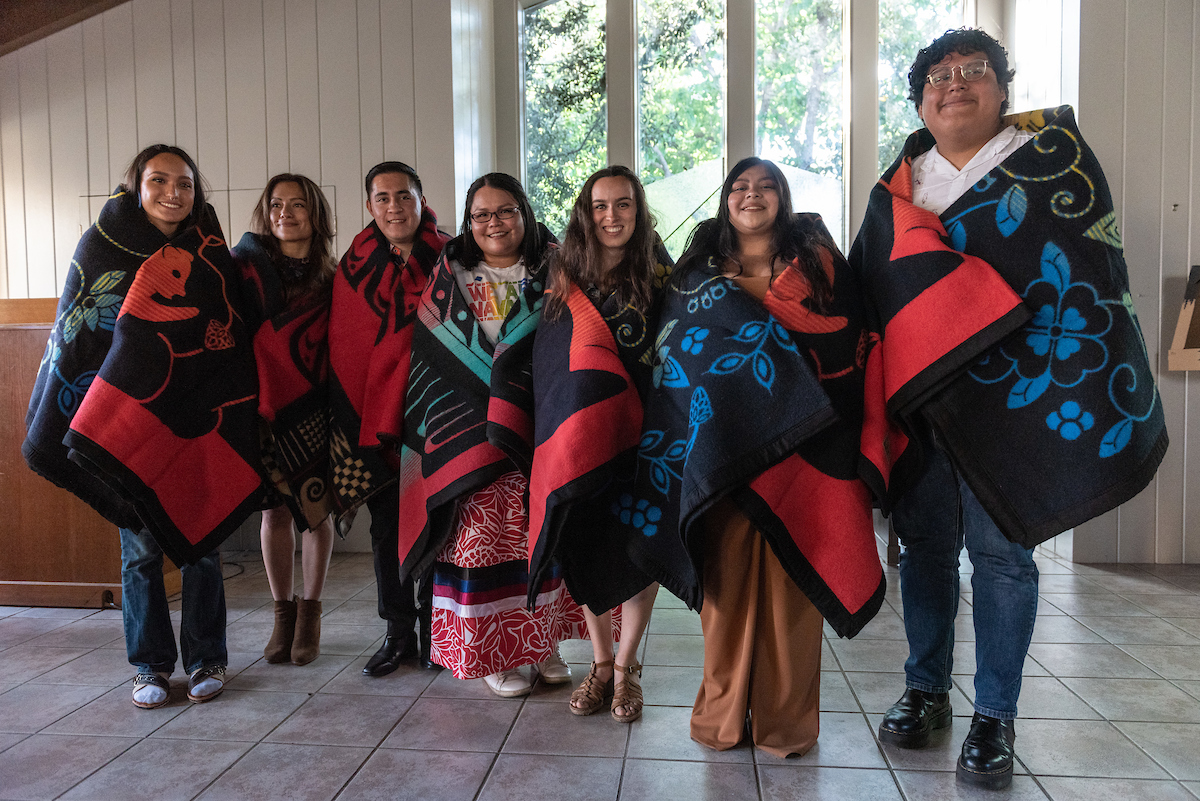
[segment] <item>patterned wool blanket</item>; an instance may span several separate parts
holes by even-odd
[[[448,243],[419,301],[412,337],[412,351],[400,459],[399,549],[402,575],[424,573],[453,531],[456,501],[516,468],[527,475],[532,457],[533,407],[531,368],[534,334],[539,319],[548,261],[530,267],[531,279],[508,311],[495,346],[488,340],[457,283],[451,264],[461,245],[459,238]],[[554,241],[548,231],[542,230],[548,241]]]
[[[340,530],[344,533],[358,508],[372,495],[396,480],[395,450],[400,439],[417,301],[449,237],[438,230],[436,214],[426,205],[411,254],[404,265],[396,264],[390,244],[373,222],[358,234],[341,260],[334,282],[329,326],[331,454]]]
[[[874,615],[882,604],[885,582],[876,548],[868,486],[859,478],[862,398],[867,339],[858,283],[817,216],[801,215],[801,227],[816,244],[834,291],[833,305],[822,315],[812,309],[807,282],[792,265],[775,278],[762,304],[720,273],[715,260],[673,281],[666,291],[656,347],[654,389],[647,403],[638,453],[637,492],[623,497],[611,513],[641,534],[629,543],[635,561],[694,609],[701,605],[705,529],[701,517],[720,498],[729,496],[763,535],[787,572],[841,636],[854,636]]]
[[[113,323],[111,345],[75,413],[63,441],[73,460],[98,476],[129,504],[169,557],[177,563],[193,563],[215,549],[262,500],[257,414],[257,384],[249,331],[239,311],[240,271],[232,260],[213,215],[205,223],[185,230],[139,265]]]
[[[26,421],[27,434],[21,451],[30,468],[55,484],[72,492],[117,526],[140,530],[143,524],[132,505],[106,483],[67,457],[69,452],[63,441],[71,422],[113,343],[113,330],[122,303],[141,264],[169,241],[140,210],[136,193],[125,193],[118,188],[102,208],[96,223],[85,231],[76,249],[30,401]]]
[[[261,418],[263,469],[275,492],[274,502],[283,501],[290,510],[300,530],[315,528],[332,510],[329,462],[328,387],[328,329],[330,294],[328,289],[286,301],[285,285],[264,237],[248,231],[231,252],[242,273],[243,316],[252,335],[258,382],[258,411]]]
[[[871,192],[866,218],[850,255],[876,314],[872,324],[881,341],[871,356],[865,445],[877,470],[876,480],[896,498],[920,463],[897,426],[910,427],[916,413],[929,423],[982,504],[1008,538],[1029,547],[1117,506],[1140,491],[1153,476],[1168,446],[1163,412],[1133,304],[1111,195],[1099,164],[1078,130],[1069,106],[1011,116],[1006,121],[1037,134],[956,201],[940,218],[912,204],[911,160],[934,145],[927,129],[911,135],[901,156]]]
[[[533,365],[535,448],[530,483],[529,535],[530,605],[535,601],[533,589],[560,564],[565,582],[576,602],[599,614],[612,609],[645,588],[653,580],[628,559],[627,542],[636,532],[618,521],[610,510],[632,491],[637,445],[641,438],[644,400],[649,391],[659,295],[673,264],[664,248],[659,249],[655,305],[647,316],[609,296],[598,308],[580,288],[574,286],[558,319],[541,321],[534,345]]]

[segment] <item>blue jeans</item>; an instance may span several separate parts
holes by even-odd
[[[1038,599],[1038,573],[1031,551],[1006,539],[941,449],[924,442],[928,462],[916,485],[901,499],[894,512],[894,527],[904,547],[900,560],[901,591],[909,656],[905,663],[906,687],[932,693],[947,693],[951,687],[955,620],[959,602],[959,556],[965,543],[972,565],[973,615],[976,639],[975,712],[1005,721],[1016,717],[1023,667],[1035,623]]]
[[[149,532],[121,528],[120,533],[122,564],[122,613],[128,660],[141,672],[173,672],[177,655],[175,640],[162,574],[164,554]],[[215,551],[194,564],[182,566],[182,614],[180,640],[184,668],[188,674],[205,667],[228,664],[226,644],[226,610],[220,555]]]

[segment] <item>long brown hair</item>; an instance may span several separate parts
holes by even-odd
[[[657,266],[655,220],[648,207],[643,186],[635,174],[623,165],[612,165],[594,173],[587,179],[574,204],[559,255],[551,266],[548,283],[553,294],[547,297],[543,313],[547,319],[556,319],[565,307],[572,283],[584,287],[593,284],[604,289],[612,288],[619,303],[631,305],[644,315],[651,307],[653,282]],[[607,274],[603,271],[602,249],[595,231],[592,207],[592,197],[595,184],[602,178],[624,178],[630,182],[636,207],[635,229],[624,249],[624,259]]]
[[[271,229],[270,220],[270,204],[274,189],[280,184],[286,182],[296,183],[300,188],[308,211],[312,232],[307,260],[308,266],[297,281],[285,283],[286,300],[290,301],[295,297],[319,290],[331,283],[336,271],[336,263],[332,254],[333,227],[330,207],[320,187],[304,175],[283,172],[270,179],[251,215],[251,230],[262,238],[274,260],[281,260],[283,255],[278,242]]]

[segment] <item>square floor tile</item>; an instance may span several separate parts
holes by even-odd
[[[1114,645],[1106,644],[1068,644],[1032,643],[1028,654],[1054,675],[1060,677],[1107,678],[1156,678],[1155,674],[1137,660]]]
[[[1071,685],[1054,677],[1023,677],[1020,696],[1018,702],[1018,716],[1022,718],[1095,720],[1101,717],[1094,708],[1067,688]],[[974,696],[973,687],[968,687],[968,694],[973,700]],[[1089,681],[1083,679],[1069,681]]]
[[[0,676],[13,683],[19,683],[31,680],[73,660],[87,653],[89,649],[77,647],[50,647],[38,646],[32,643],[24,643],[0,651]],[[128,662],[125,671],[129,672]]]
[[[190,704],[178,715],[153,732],[151,736],[158,737],[255,742],[265,737],[293,712],[310,698],[305,693],[251,692],[227,689],[215,700],[201,704]]]
[[[345,654],[357,656],[366,652],[369,648],[372,654],[375,649],[370,647],[379,639],[379,626],[328,624],[322,621],[320,644],[321,653],[336,654]]]
[[[196,795],[249,748],[249,744],[161,740],[142,740],[70,790],[63,798],[72,800],[105,801],[127,801],[132,798],[152,798],[158,801],[183,801]]]
[[[622,778],[619,799],[626,801],[643,801],[648,798],[657,801],[695,801],[699,799],[733,799],[756,798],[758,791],[754,765],[730,763],[697,763],[632,759],[627,762]]]
[[[901,697],[905,690],[905,675],[901,673],[849,672],[845,674],[863,712],[883,714]],[[955,685],[950,692],[951,705],[957,715],[971,715],[971,703]]]
[[[1191,645],[1200,647],[1200,639],[1165,620],[1153,618],[1121,617],[1077,617],[1078,621],[1111,643],[1119,644]],[[1189,619],[1200,623],[1200,618]]]
[[[45,728],[44,732],[62,734],[99,734],[113,736],[134,736],[145,737],[193,705],[186,699],[186,684],[176,679],[171,688],[167,705],[154,709],[142,709],[132,704],[132,683],[111,689],[88,703]],[[223,699],[219,697],[208,703],[218,704]]]
[[[604,711],[584,717],[571,714],[566,704],[526,703],[521,710],[503,746],[503,753],[553,754],[575,756],[624,757],[626,743],[629,737],[629,724],[620,724]]]
[[[131,666],[124,650],[98,648],[86,652],[75,658],[30,680],[35,683],[96,685],[110,688],[131,681],[136,674],[136,669]]]
[[[338,695],[321,693],[312,696],[289,717],[266,737],[265,741],[316,745],[377,746],[390,732],[413,704],[413,698],[394,696]]]
[[[964,785],[958,782],[954,772],[927,772],[897,771],[896,777],[907,798],[923,801],[990,801],[999,795],[1006,801],[1044,801],[1048,797],[1037,785],[1032,778],[1026,775],[1014,775],[1011,786],[1000,793]]]
[[[245,690],[260,690],[290,692],[317,692],[355,659],[349,655],[321,654],[317,659],[303,666],[298,666],[288,663],[270,664],[261,659],[228,680],[227,687]]]
[[[1122,650],[1164,678],[1187,680],[1200,680],[1200,645],[1191,646],[1169,645],[1136,645],[1130,644],[1120,646]]]
[[[703,674],[703,667],[685,667],[653,666],[644,669],[641,681],[646,704],[650,705],[686,707],[690,710],[695,701]]]
[[[362,656],[356,658],[331,680],[321,688],[320,692],[328,693],[373,695],[419,696],[444,671],[436,670],[426,670],[416,665],[415,660],[407,663],[402,663],[396,671],[381,677],[372,677],[364,675],[362,671],[370,656]]]
[[[378,609],[376,601],[351,601],[347,600],[326,610],[322,618],[322,624],[339,625],[350,625],[380,627],[384,625],[378,616]]]
[[[846,672],[894,672],[902,668],[908,655],[908,643],[900,640],[838,640],[830,642],[831,647],[836,658],[836,663],[824,663],[829,668],[836,666]]]
[[[487,700],[505,700],[511,702],[515,699],[503,699],[492,692],[487,686],[482,679],[470,679],[464,680],[455,678],[450,670],[441,670],[422,694],[423,697],[434,697]],[[521,668],[523,675],[532,681],[533,677],[531,668]],[[519,697],[515,702],[520,702]]]
[[[1069,678],[1062,681],[1097,710],[1104,718],[1114,721],[1134,721],[1200,723],[1200,702],[1168,681],[1152,679],[1097,679]]]
[[[75,621],[49,631],[30,641],[30,645],[64,648],[95,648],[117,641],[124,642],[123,624],[113,620],[93,620],[89,618]]]
[[[648,624],[648,632],[658,634],[677,634],[698,635],[702,633],[699,613],[683,608],[677,609],[671,608],[655,609]]]
[[[872,639],[905,640],[904,620],[889,608],[885,606],[875,617],[871,619],[855,637],[855,639]]]
[[[887,770],[779,765],[759,765],[763,801],[793,801],[800,798],[809,801],[843,801],[847,799],[869,799],[873,801],[899,801],[902,797],[892,776]]]
[[[1031,642],[1046,643],[1103,643],[1104,639],[1087,627],[1068,616],[1047,616],[1039,615],[1036,620]]]
[[[572,801],[611,801],[617,796],[622,770],[622,760],[590,757],[500,754],[478,797],[478,801],[526,801],[561,797],[564,789],[569,787]]]
[[[519,701],[503,700],[480,700],[427,698],[417,700],[381,746],[388,748],[397,748],[446,751],[479,751],[495,753],[501,748],[522,705]]]
[[[241,801],[248,799],[260,801],[327,801],[336,795],[370,754],[372,749],[328,746],[260,743],[215,781],[199,798],[205,801]]]
[[[0,619],[0,648],[7,648],[33,639],[55,629],[69,624],[70,620],[58,618],[44,618],[9,616]]]
[[[1118,779],[1076,778],[1049,776],[1040,781],[1055,801],[1128,801],[1133,798],[1142,801],[1196,801],[1194,797],[1181,785],[1174,781]]]
[[[80,708],[105,692],[103,687],[67,685],[47,685],[25,684],[0,695],[0,731],[19,733],[35,733]]]
[[[138,742],[136,738],[81,736],[34,735],[0,753],[0,795],[7,799],[48,799],[55,798]]]
[[[1043,592],[1040,597],[1041,602],[1047,602],[1067,614],[1078,617],[1083,616],[1116,616],[1149,617],[1151,613],[1134,603],[1120,596],[1111,594],[1082,594],[1048,593]],[[1045,603],[1039,603],[1039,615],[1041,611]]]
[[[495,758],[492,753],[466,753],[440,752],[434,755],[426,751],[388,750],[377,750],[350,782],[342,797],[356,801],[470,801],[474,798]]]
[[[650,634],[646,638],[646,647],[644,664],[648,666],[670,666],[703,667],[703,637],[692,635]]]
[[[886,764],[881,754],[872,729],[865,716],[860,713],[821,713],[820,718],[820,734],[817,744],[807,753],[801,756],[790,756],[785,759],[774,756],[756,748],[754,752],[756,761],[761,765],[777,765],[787,763],[816,766],[874,768],[884,768]]]
[[[1200,724],[1122,723],[1113,724],[1144,750],[1176,779],[1192,781],[1200,780]]]
[[[1059,721],[1022,719],[1017,722],[1017,755],[1031,773],[1048,775],[1121,778],[1168,778],[1166,773],[1108,721]]]
[[[820,700],[820,712],[861,712],[860,705],[851,691],[845,675],[839,671],[826,670],[821,672]]]
[[[1125,598],[1155,615],[1162,617],[1178,617],[1193,618],[1200,617],[1200,595],[1193,594],[1185,595],[1169,595],[1123,594]]]
[[[629,725],[628,757],[641,759],[749,763],[753,761],[753,755],[748,740],[736,747],[725,751],[718,751],[702,746],[690,739],[690,720],[692,711],[690,707],[646,707],[641,719]]]

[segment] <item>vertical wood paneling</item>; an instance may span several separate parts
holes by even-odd
[[[318,43],[315,0],[287,0],[285,8],[286,20],[287,80],[289,130],[290,169],[304,174],[320,183],[326,182],[321,172],[321,156],[320,101],[318,71]]]
[[[170,0],[172,48],[171,58],[173,79],[175,130],[175,144],[197,159],[196,92],[195,57],[193,32],[194,28],[192,0]],[[205,169],[200,164],[202,174]]]
[[[1166,65],[1162,94],[1164,113],[1162,130],[1164,171],[1161,209],[1162,273],[1159,282],[1160,333],[1159,386],[1169,431],[1179,432],[1159,469],[1158,494],[1158,515],[1154,546],[1156,563],[1180,563],[1183,556],[1183,511],[1186,495],[1183,482],[1173,477],[1183,477],[1186,433],[1186,374],[1167,372],[1166,359],[1188,270],[1188,221],[1190,217],[1190,170],[1181,168],[1191,163],[1191,132],[1187,124],[1192,120],[1195,88],[1190,69],[1176,69],[1175,65],[1192,64],[1191,28],[1194,4],[1191,0],[1167,0],[1164,33],[1163,57]]]
[[[319,75],[318,82],[320,97],[321,170],[322,182],[350,187],[361,178],[361,132],[359,121],[357,45],[358,27],[355,14],[338,0],[319,0],[317,10]],[[348,246],[353,236],[364,224],[365,208],[354,214],[353,207],[343,206],[339,211],[339,231],[335,241],[335,250],[340,251]]]
[[[420,67],[414,90],[414,107],[420,110],[415,119],[417,153],[424,192],[430,204],[441,215],[442,226],[457,225],[459,210],[455,209],[454,170],[453,105],[449,100],[453,93],[453,66],[450,36],[451,26],[450,2],[428,3],[421,1],[413,7],[412,48],[414,63]]]
[[[1123,202],[1118,209],[1124,223],[1125,256],[1130,267],[1130,287],[1153,364],[1157,364],[1160,349],[1161,237],[1163,217],[1163,144],[1161,135],[1136,136],[1136,159],[1126,159]],[[1165,67],[1163,50],[1165,0],[1139,0],[1127,15],[1126,52],[1137,56],[1126,60],[1126,148],[1132,145],[1128,133],[1146,129],[1158,130],[1165,113],[1162,91]],[[1157,528],[1157,478],[1142,493],[1122,506],[1120,511],[1117,561],[1129,562],[1155,562],[1155,532]]]
[[[382,43],[379,33],[381,6],[380,0],[358,0],[357,20],[359,117],[360,133],[360,154],[359,175],[364,176],[371,167],[385,159],[383,125],[383,96]]]
[[[134,51],[134,71],[136,87],[137,127],[137,143],[139,148],[156,143],[174,144],[177,140],[174,108],[175,100],[172,58],[171,11],[170,5],[154,0],[134,0],[130,5],[132,12]]]
[[[61,294],[79,235],[80,196],[87,194],[88,174],[88,147],[86,106],[78,101],[84,94],[83,46],[82,27],[73,26],[47,38],[48,89],[50,122],[50,146],[52,162],[52,186],[54,206],[53,231],[55,249],[52,296]]]
[[[4,154],[2,144],[2,138],[0,138],[0,298],[12,297],[9,292],[7,271],[5,262],[7,257],[7,245],[4,182]]]
[[[110,189],[118,184],[125,168],[139,150],[137,127],[137,112],[134,61],[132,5],[126,4],[103,13],[104,49],[104,74],[106,83],[109,173],[105,185]]]
[[[262,49],[264,37],[261,0],[225,0],[224,7],[226,70],[230,79],[226,83],[228,139],[229,149],[229,177],[231,189],[261,189],[267,181],[267,146],[264,67]]]
[[[196,123],[197,139],[196,151],[193,155],[200,169],[215,191],[209,196],[224,229],[228,230],[231,224],[228,205],[229,171],[229,131],[226,114],[226,81],[223,4],[221,0],[193,0],[193,30],[197,119]]]
[[[262,4],[262,19],[263,33],[262,56],[265,86],[266,140],[266,161],[268,177],[290,170],[288,123],[287,50],[284,0],[264,0]]]
[[[111,182],[108,149],[108,122],[107,83],[105,77],[104,34],[103,16],[89,18],[81,24],[83,42],[84,88],[83,94],[87,117],[88,161],[87,194],[107,193],[114,188],[116,182]],[[90,226],[91,219],[79,221]]]
[[[43,40],[20,50],[18,64],[20,79],[19,89],[25,208],[25,227],[28,291],[30,298],[55,296],[54,234],[53,229],[54,211],[50,145],[50,127],[47,70],[47,43]]]
[[[0,189],[4,196],[4,224],[6,232],[7,289],[11,297],[27,297],[28,283],[25,225],[20,105],[18,52],[0,57],[0,151],[6,163],[2,177],[3,185]]]
[[[380,41],[382,83],[381,90],[384,158],[408,162],[423,176],[423,166],[417,158],[415,124],[417,114],[408,111],[415,108],[414,94],[417,77],[413,38],[413,0],[381,0],[378,37]],[[443,208],[434,206],[436,212],[446,214]]]

